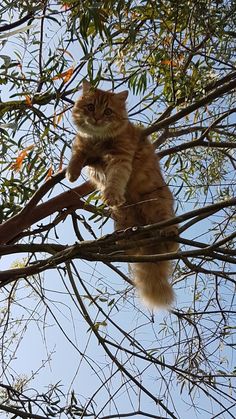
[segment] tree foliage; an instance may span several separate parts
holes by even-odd
[[[236,146],[235,97],[236,4],[234,0],[135,0],[119,0],[15,1],[3,0],[0,6],[0,132],[1,196],[0,221],[1,353],[0,412],[12,418],[117,418],[121,417],[154,418],[232,418],[235,404],[234,323],[235,307],[235,176],[236,160],[234,152]],[[129,116],[134,123],[141,124],[156,146],[166,178],[176,198],[177,216],[164,224],[179,223],[179,235],[180,251],[175,254],[136,256],[127,256],[126,249],[135,249],[143,240],[156,242],[168,239],[161,234],[163,223],[113,233],[108,209],[101,202],[97,193],[86,179],[86,170],[77,185],[71,185],[64,178],[64,169],[68,162],[75,129],[71,121],[71,111],[84,78],[104,89],[130,89]],[[173,277],[176,300],[174,307],[168,313],[152,312],[144,307],[133,289],[127,270],[127,262],[138,260],[157,260],[171,258],[175,266]]]

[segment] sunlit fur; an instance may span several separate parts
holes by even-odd
[[[67,178],[73,182],[79,177],[82,167],[88,164],[90,179],[102,193],[103,200],[110,206],[116,229],[123,229],[133,226],[139,226],[156,223],[165,220],[174,216],[172,195],[162,176],[158,159],[153,146],[148,139],[141,136],[141,129],[132,124],[128,119],[125,104],[128,92],[115,93],[107,92],[97,89],[92,89],[88,82],[84,82],[82,95],[75,104],[73,111],[73,118],[78,130],[72,149],[72,156],[67,169]],[[168,260],[154,263],[136,263],[131,266],[133,279],[141,297],[151,306],[168,306],[174,301],[174,294],[168,280],[171,270],[171,264]],[[139,255],[157,254],[176,251],[179,246],[174,242],[168,241],[130,251],[127,253]],[[177,232],[177,226],[164,230],[163,233]]]

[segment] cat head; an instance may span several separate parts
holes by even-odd
[[[124,91],[119,93],[115,93],[92,88],[89,82],[85,80],[83,83],[83,92],[81,97],[77,101],[73,109],[73,118],[80,134],[88,136],[102,138],[113,137],[122,132],[128,123],[128,118],[125,103],[128,95],[128,91]]]

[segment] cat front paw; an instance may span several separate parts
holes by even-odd
[[[124,194],[114,189],[109,188],[105,188],[102,193],[102,198],[105,203],[109,206],[112,207],[118,207],[124,204],[125,200]]]
[[[83,167],[77,164],[75,165],[69,164],[66,171],[66,177],[70,182],[74,182],[75,181],[79,178],[82,168]]]
[[[79,176],[76,172],[71,171],[67,170],[66,173],[66,179],[70,181],[71,182],[73,182],[77,180]]]

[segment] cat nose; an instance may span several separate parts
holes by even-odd
[[[97,123],[101,122],[101,117],[99,116],[94,116],[94,119],[96,123]]]

